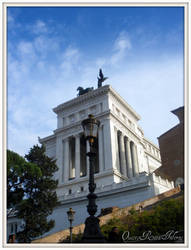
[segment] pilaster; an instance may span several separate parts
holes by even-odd
[[[132,163],[130,149],[130,141],[128,137],[125,137],[126,142],[125,140],[126,153],[126,157],[127,171],[127,177],[132,178],[133,176]]]
[[[64,147],[64,151],[63,149],[64,152],[63,163],[63,179],[64,183],[67,183],[69,178],[69,137],[67,138],[65,138],[63,142]]]

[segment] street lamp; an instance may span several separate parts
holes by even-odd
[[[70,243],[72,243],[72,228],[73,230],[72,223],[73,219],[74,221],[74,216],[75,212],[76,211],[72,210],[72,208],[69,208],[68,212],[67,210],[68,219],[70,223]]]
[[[96,155],[96,154],[93,149],[93,145],[98,133],[98,128],[100,124],[100,122],[93,117],[94,116],[90,114],[86,120],[82,121],[82,126],[84,130],[85,139],[89,141],[90,146],[90,150],[91,151],[86,154],[89,158],[89,164],[90,168],[89,175],[89,192],[90,192],[87,197],[88,199],[88,203],[87,210],[90,216],[86,219],[85,223],[85,227],[83,236],[82,241],[88,243],[101,243],[105,242],[104,236],[102,235],[99,224],[99,220],[98,218],[94,216],[97,211],[97,206],[95,202],[97,196],[94,192],[96,185],[94,181],[94,159]]]

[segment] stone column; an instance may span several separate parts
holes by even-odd
[[[127,177],[132,178],[133,176],[132,162],[131,158],[130,145],[130,141],[128,137],[125,137],[126,143],[125,142],[126,150],[126,157],[127,173]]]
[[[104,166],[104,148],[103,133],[103,126],[100,126],[99,130],[98,131],[98,145],[99,161],[99,172],[103,172]]]
[[[105,170],[110,169],[112,169],[113,166],[112,161],[112,152],[111,147],[112,149],[111,136],[111,132],[110,121],[111,120],[107,119],[102,122],[103,126],[103,130],[104,146],[104,162]]]
[[[63,180],[65,184],[68,181],[69,177],[69,138],[65,138],[63,142],[64,150],[63,149],[64,153],[63,162],[64,167],[64,171]]]
[[[117,148],[118,150],[117,139],[117,130],[113,123],[111,121],[111,142],[112,148],[111,146],[112,151],[112,155],[113,169],[117,169],[118,171],[119,167],[119,161],[118,152]]]
[[[131,145],[132,155],[131,153],[132,157],[133,169],[134,176],[137,176],[138,174],[138,169],[136,155],[136,151],[134,142],[130,142],[133,144]]]
[[[116,157],[116,162],[115,160],[117,170],[120,172],[120,165],[119,152],[120,148],[119,150],[118,136],[118,132],[117,128],[114,128],[115,138],[115,149],[116,149],[115,153]]]
[[[138,146],[134,145],[135,149],[135,170],[136,168],[135,172],[137,176],[139,174],[139,170],[138,159],[138,152],[137,147]]]
[[[54,176],[56,180],[58,180],[58,184],[61,184],[62,183],[62,179],[63,165],[63,152],[62,137],[57,137],[56,142],[56,156],[57,162],[56,162],[58,167],[58,171],[54,173],[56,174]]]
[[[123,138],[122,133],[121,131],[117,132],[119,133],[119,143],[120,157],[121,167],[120,165],[121,174],[126,176],[126,166],[125,157],[124,142]]]
[[[75,137],[75,168],[76,178],[79,179],[80,177],[80,134],[77,134]]]

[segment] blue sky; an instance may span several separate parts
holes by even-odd
[[[184,105],[183,92],[183,47],[184,25],[184,11],[182,7],[8,7],[8,102],[8,148],[22,155],[26,154],[32,146],[38,142],[38,136],[42,137],[50,135],[56,127],[56,115],[51,109],[58,105],[77,96],[77,86],[97,88],[97,77],[100,66],[105,76],[110,77],[105,83],[111,85],[137,112],[141,117],[139,124],[143,129],[146,137],[156,144],[158,143],[157,137],[178,123],[178,119],[170,111]]]

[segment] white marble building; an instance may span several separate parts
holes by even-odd
[[[10,235],[14,235],[18,232],[23,230],[24,221],[23,220],[18,218],[17,215],[17,210],[13,209],[15,208],[10,208],[8,209],[7,210],[7,242],[8,240]]]
[[[95,165],[95,176],[96,188],[95,192],[98,196],[97,202],[98,208],[97,216],[100,212],[100,209],[113,206],[123,207],[128,206],[149,198],[173,188],[173,183],[152,173],[161,165],[159,148],[143,136],[143,131],[138,124],[140,117],[126,101],[109,85],[101,87],[62,104],[53,109],[57,116],[57,127],[53,134],[45,138],[39,139],[39,142],[45,145],[47,155],[56,159],[59,169],[55,174],[55,178],[59,180],[57,191],[58,197],[62,205],[55,209],[53,213],[50,217],[55,220],[55,226],[48,234],[62,230],[69,227],[66,211],[71,207],[76,211],[74,225],[83,223],[88,215],[86,210],[88,189],[89,163],[85,153],[89,151],[89,144],[84,140],[83,131],[81,124],[82,120],[87,119],[89,114],[93,114],[100,122],[98,138],[96,145],[98,156]]]

